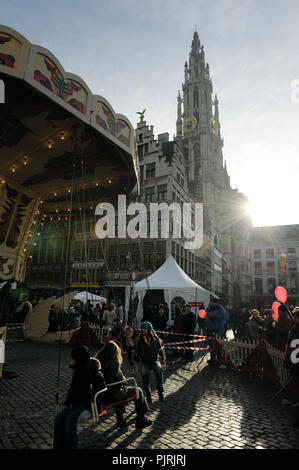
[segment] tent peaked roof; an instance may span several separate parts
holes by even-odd
[[[170,255],[160,268],[152,274],[145,279],[135,284],[134,290],[138,290],[139,288],[154,289],[167,289],[196,288],[200,289],[205,290],[193,281],[181,268],[177,263],[174,258]]]

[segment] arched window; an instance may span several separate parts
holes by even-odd
[[[198,143],[196,143],[193,148],[194,156],[194,161],[198,163],[200,161],[201,155],[201,151],[200,144]]]
[[[199,97],[198,90],[196,87],[194,90],[194,108],[198,108],[199,106]]]
[[[189,108],[189,89],[187,89],[186,92],[186,106],[188,110]]]
[[[189,148],[185,147],[183,148],[183,152],[186,164],[188,161],[188,153],[189,155],[188,149]]]

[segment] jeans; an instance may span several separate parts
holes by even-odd
[[[150,371],[153,370],[155,374],[156,378],[157,386],[158,393],[162,393],[164,391],[163,386],[163,372],[160,364],[157,360],[151,368],[147,365],[143,363],[141,363],[140,367],[141,377],[142,375],[143,386],[146,394],[150,394],[149,381],[150,383]]]
[[[59,408],[58,413],[55,419],[54,426],[54,430],[53,449],[77,449],[78,445],[77,430],[77,422],[78,418],[83,411],[89,408],[89,403],[83,403],[77,406],[71,405],[63,405]]]

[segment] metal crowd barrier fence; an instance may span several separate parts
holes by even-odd
[[[281,387],[287,384],[290,379],[290,372],[284,366],[284,352],[276,348],[263,339],[259,342],[247,340],[233,341],[216,335],[211,342],[211,359],[213,364],[226,366],[228,368],[247,372],[251,375],[256,375],[263,379],[270,381]],[[291,384],[289,391],[297,396],[297,393]]]

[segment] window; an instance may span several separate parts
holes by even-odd
[[[148,143],[146,143],[144,147],[144,152],[145,154],[148,153]]]
[[[253,254],[254,258],[260,258],[261,256],[261,250],[259,249],[255,249],[254,251],[253,249]]]
[[[163,184],[165,185],[159,185],[157,189],[158,191],[158,201],[166,201],[167,199],[167,184]]]
[[[255,293],[260,294],[264,293],[263,292],[263,284],[262,279],[257,279],[256,277],[255,282]]]
[[[274,249],[270,248],[266,249],[266,257],[274,257]]]
[[[260,262],[255,262],[254,265],[254,273],[257,274],[261,274],[262,272],[262,263]]]
[[[140,183],[143,184],[144,178],[144,167],[142,164],[140,167]]]
[[[176,198],[176,191],[175,187],[172,187],[172,202],[175,202]]]
[[[289,260],[288,262],[288,266],[290,271],[297,271],[297,265],[296,260]]]
[[[147,179],[151,178],[154,178],[155,176],[155,163],[151,163],[146,166],[146,177]]]
[[[276,279],[274,278],[269,278],[267,282],[268,286],[268,292],[269,294],[273,294],[274,296],[274,290],[276,286]]]
[[[149,187],[151,188],[146,188],[145,198],[145,202],[147,203],[154,202],[155,200],[155,187]]]
[[[143,140],[143,135],[141,132],[139,135],[139,142]]]
[[[142,159],[143,157],[143,145],[139,145],[138,148],[138,155],[139,159]]]
[[[270,273],[275,272],[275,263],[272,261],[268,261],[267,264],[267,272]]]
[[[296,254],[296,249],[294,248],[287,248],[287,252],[288,256],[295,256]]]

